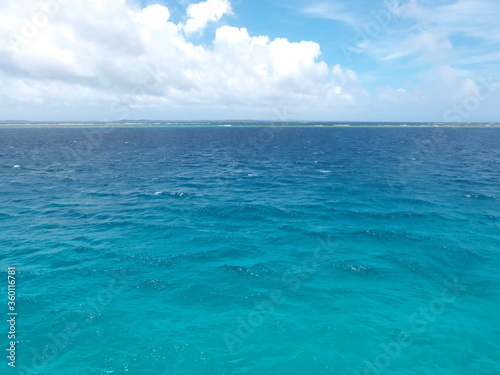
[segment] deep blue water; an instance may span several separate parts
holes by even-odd
[[[287,374],[373,374],[498,375],[500,366],[500,129],[414,128],[225,128],[105,129],[0,129],[0,262],[2,321],[7,320],[7,266],[18,267],[17,369],[8,368],[6,357],[0,364],[2,374],[90,375],[95,374],[190,374]],[[8,348],[6,321],[0,335],[1,349]]]

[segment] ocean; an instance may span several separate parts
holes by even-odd
[[[333,374],[346,375],[500,375],[500,128],[421,127],[182,127],[154,128],[135,127],[125,128],[0,128],[0,283],[2,374],[73,375],[121,374],[142,375],[222,375],[226,374],[285,375]],[[8,272],[13,270],[15,281],[15,320],[8,321]],[[14,367],[8,334],[15,330]]]

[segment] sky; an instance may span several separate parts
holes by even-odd
[[[115,121],[127,119],[180,120],[201,120],[248,119],[282,121],[369,121],[500,122],[500,2],[496,0],[211,0],[204,1],[168,0],[19,0],[0,2],[0,120],[77,121]]]

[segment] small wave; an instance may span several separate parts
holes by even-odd
[[[20,165],[14,165],[13,168],[19,168],[22,166]]]
[[[349,270],[355,272],[359,272],[363,271],[367,269],[367,267],[361,266],[356,267],[351,265],[349,265],[347,266]]]
[[[466,198],[483,199],[488,199],[497,200],[497,198],[493,196],[489,195],[479,194],[466,194],[465,196]]]
[[[233,272],[235,272],[247,274],[251,276],[260,276],[259,274],[255,273],[251,270],[245,267],[229,265],[225,265],[220,268],[224,269],[227,269]]]
[[[167,195],[172,196],[177,196],[181,197],[189,195],[187,193],[179,192],[170,192],[158,191],[153,194],[155,196]]]
[[[320,173],[332,173],[332,171],[330,170],[319,170]]]

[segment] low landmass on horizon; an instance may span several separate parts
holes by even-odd
[[[271,127],[275,126],[286,127],[380,127],[384,128],[389,127],[398,127],[398,128],[411,127],[500,127],[500,122],[470,122],[464,123],[442,122],[378,122],[348,121],[344,122],[336,121],[271,121],[249,120],[182,120],[178,121],[172,120],[123,120],[110,122],[92,121],[36,121],[14,120],[9,120],[5,121],[0,121],[0,127],[90,127],[155,127],[262,127]]]

